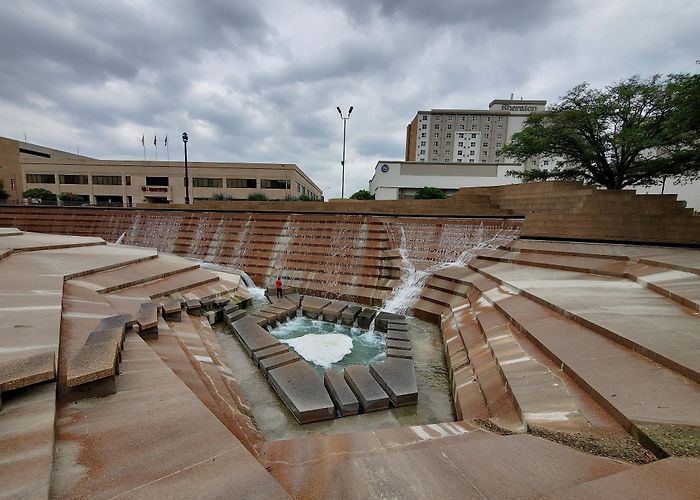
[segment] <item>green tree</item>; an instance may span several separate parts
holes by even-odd
[[[359,200],[374,200],[375,196],[369,193],[369,191],[364,189],[362,189],[350,195],[350,199]]]
[[[0,179],[0,201],[3,201],[9,198],[9,194],[4,190],[4,183],[2,179]]]
[[[33,199],[37,199],[43,201],[56,201],[56,195],[50,191],[46,189],[42,188],[30,188],[22,193],[23,198]]]
[[[74,193],[68,192],[62,192],[58,194],[58,199],[64,202],[80,202],[84,201],[83,197]]]
[[[255,192],[248,195],[248,200],[251,201],[267,201],[268,199],[267,195],[263,193],[259,192]]]
[[[547,179],[560,180],[578,180],[612,189],[620,189],[630,186],[645,186],[658,184],[663,178],[672,178],[677,182],[688,182],[699,178],[700,140],[700,75],[676,74],[664,78],[658,75],[645,79],[635,76],[600,90],[591,88],[586,82],[576,86],[545,112],[531,114],[522,131],[514,134],[510,142],[498,153],[523,161],[530,158],[546,156],[560,158],[559,164],[550,171],[535,169],[523,172],[512,171],[508,173],[526,181]]]
[[[445,199],[446,197],[444,190],[434,187],[430,187],[426,186],[417,190],[415,195],[415,199]]]

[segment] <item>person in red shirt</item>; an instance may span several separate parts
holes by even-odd
[[[281,278],[279,275],[275,283],[276,288],[277,298],[281,298],[283,297],[282,290],[282,285]]]

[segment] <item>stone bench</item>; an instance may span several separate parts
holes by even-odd
[[[158,315],[159,305],[153,302],[146,302],[141,304],[140,310],[136,319],[139,329],[139,333],[142,337],[147,336],[158,336]]]
[[[389,358],[385,362],[369,364],[369,372],[376,380],[389,397],[393,406],[397,407],[417,404],[418,398],[418,392],[413,361],[409,359],[393,358]]]
[[[362,306],[353,305],[349,305],[346,309],[342,311],[341,316],[341,324],[348,326],[352,326],[362,310]]]
[[[119,373],[119,366],[126,328],[134,322],[133,318],[129,315],[117,315],[102,319],[95,330],[90,333],[84,344],[68,364],[66,381],[73,399],[79,399],[85,397],[99,397],[116,393],[116,377]],[[157,304],[147,303],[152,305],[157,317]]]
[[[389,397],[376,380],[369,372],[368,367],[359,365],[345,367],[344,374],[344,378],[359,401],[360,408],[363,413],[387,409],[391,406]]]
[[[39,383],[55,379],[55,356],[53,351],[47,352],[9,360],[0,362],[0,409],[2,405],[2,393],[33,385]]]
[[[182,305],[181,300],[172,300],[165,303],[162,310],[164,319],[172,321],[181,321]]]
[[[359,403],[357,398],[349,386],[342,373],[336,369],[326,369],[324,373],[324,384],[330,395],[336,407],[337,411],[340,416],[347,416],[359,414]]]

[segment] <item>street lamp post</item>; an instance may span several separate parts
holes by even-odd
[[[339,106],[336,108],[340,115],[340,116],[343,121],[343,142],[342,159],[341,163],[342,167],[341,195],[341,198],[344,198],[344,177],[345,164],[345,160],[346,128],[347,122],[353,110],[353,106],[350,106],[347,117],[344,117],[342,112]]]
[[[188,205],[189,203],[189,191],[188,170],[187,147],[188,138],[188,134],[183,131],[182,138],[184,145],[184,155],[185,175],[184,179],[185,191],[185,204]]]

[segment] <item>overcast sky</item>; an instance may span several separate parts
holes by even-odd
[[[378,160],[404,159],[405,127],[419,110],[438,108],[486,109],[490,100],[510,96],[553,101],[582,80],[599,87],[634,74],[697,72],[700,67],[700,3],[684,0],[427,0],[269,1],[221,0],[37,1],[0,2],[0,135],[39,144],[104,159],[142,159],[141,135],[145,133],[147,159],[154,159],[153,135],[159,136],[158,159],[167,157],[161,140],[168,134],[171,160],[182,160],[181,131],[189,132],[188,150],[191,161],[235,161],[297,163],[330,198],[340,196],[342,124],[335,107],[356,107],[348,123],[345,196],[366,187]]]

